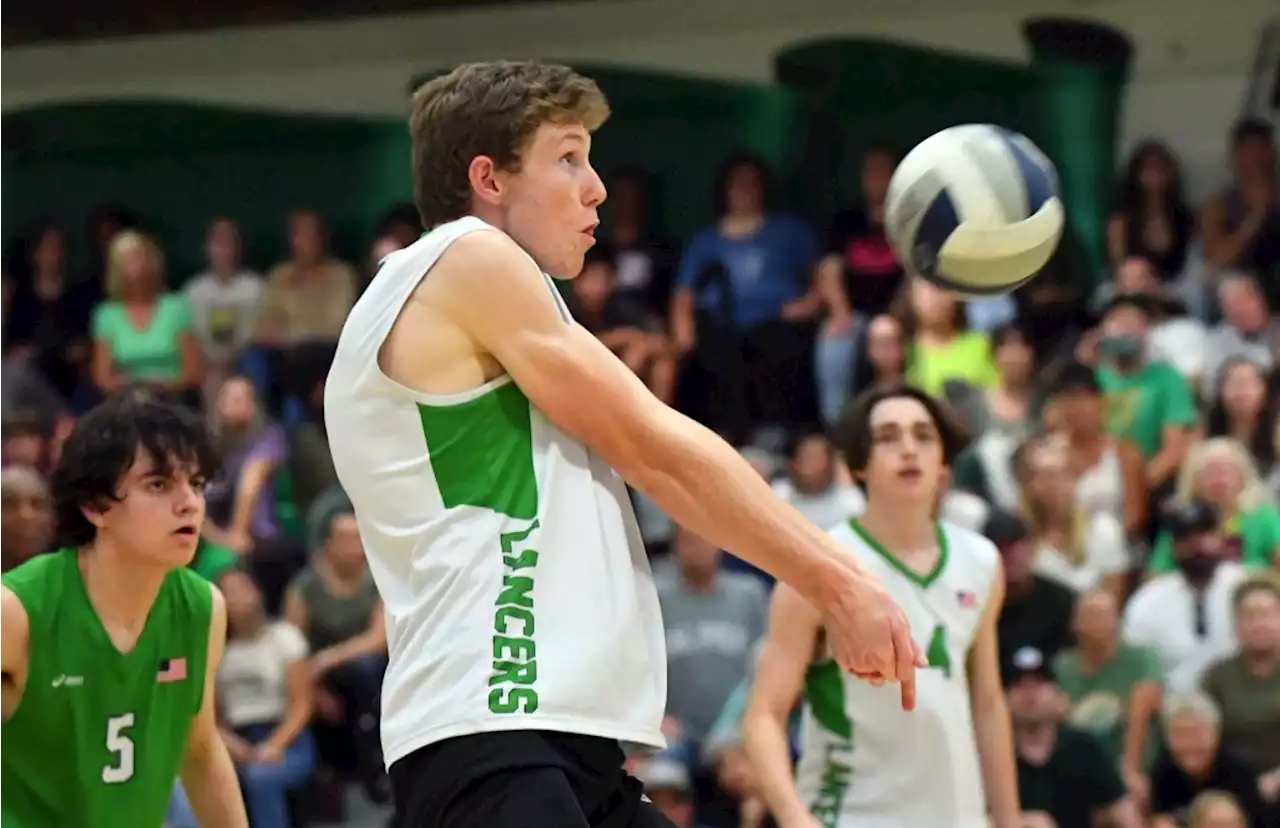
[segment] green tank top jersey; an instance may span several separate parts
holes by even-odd
[[[29,617],[30,640],[27,678],[19,706],[4,724],[0,807],[3,828],[158,828],[163,824],[191,724],[202,704],[212,607],[211,585],[185,567],[168,574],[134,650],[126,655],[115,648],[89,601],[77,563],[77,551],[66,549],[33,559],[3,576],[3,584],[21,600]]]

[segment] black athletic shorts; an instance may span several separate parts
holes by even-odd
[[[546,731],[508,731],[461,736],[426,746],[396,761],[389,769],[395,807],[394,828],[675,828],[645,797],[641,783],[623,770],[624,754],[615,740]]]

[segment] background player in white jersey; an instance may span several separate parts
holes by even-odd
[[[400,826],[570,827],[660,825],[661,816],[641,802],[639,783],[625,776],[619,740],[660,745],[665,686],[663,632],[652,578],[621,474],[678,522],[792,585],[822,616],[837,662],[854,673],[900,684],[902,706],[914,704],[915,666],[923,663],[900,607],[854,558],[777,497],[728,444],[658,401],[614,355],[572,319],[548,276],[575,277],[593,240],[605,189],[588,159],[592,132],[609,114],[596,84],[565,67],[526,63],[469,64],[428,83],[415,96],[411,124],[415,199],[428,234],[385,260],[344,325],[326,387],[325,416],[336,471],[355,508],[365,550],[387,613],[389,664],[383,692],[382,734]]]
[[[758,665],[744,730],[745,745],[764,797],[781,828],[987,828],[1013,828],[1021,823],[1009,718],[1000,681],[996,625],[1003,598],[1003,581],[997,549],[984,537],[934,519],[950,462],[965,440],[937,401],[915,388],[876,391],[861,397],[844,417],[837,442],[853,474],[866,490],[867,506],[862,516],[830,530],[847,554],[881,579],[908,615],[918,645],[927,655],[929,667],[920,673],[917,710],[904,713],[891,687],[851,680],[831,663],[819,613],[789,586],[779,585],[774,592],[769,631]],[[791,712],[803,697],[801,755],[792,777],[786,728]]]

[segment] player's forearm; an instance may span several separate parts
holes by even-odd
[[[248,820],[234,765],[221,739],[215,738],[196,751],[189,751],[183,762],[181,776],[184,789],[193,811],[201,828],[248,828]]]
[[[1007,706],[1002,698],[986,701],[974,707],[974,725],[980,764],[988,810],[992,819],[993,828],[1020,828],[1022,821],[1018,793],[1012,731]]]
[[[808,810],[799,796],[794,783],[786,724],[770,713],[748,711],[743,723],[743,747],[755,775],[756,789],[779,825],[804,824],[800,821],[808,815]]]
[[[788,584],[812,601],[831,580],[828,575],[835,567],[857,568],[852,556],[846,555],[825,533],[774,494],[767,483],[732,447],[701,425],[669,408],[638,444],[645,447],[639,463],[625,477],[648,496],[674,521]]]

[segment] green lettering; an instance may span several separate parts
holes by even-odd
[[[504,563],[508,570],[515,570],[530,569],[536,566],[539,555],[537,551],[532,549],[527,549],[519,553],[519,555],[507,555],[503,557]]]
[[[533,600],[530,594],[534,586],[533,578],[529,577],[506,575],[503,579],[503,588],[495,603],[499,605],[514,605],[529,608],[533,608]]]
[[[495,660],[523,660],[532,661],[536,655],[534,642],[527,638],[514,638],[503,636],[495,636],[493,640],[493,656]]]
[[[538,709],[538,696],[536,691],[531,688],[515,687],[517,688],[494,688],[488,696],[489,708],[494,714],[533,713]]]
[[[952,661],[946,639],[946,630],[942,624],[937,624],[933,632],[926,653],[929,668],[940,669],[945,677],[950,678],[952,674]]]
[[[536,680],[537,674],[536,661],[520,662],[495,660],[493,665],[494,673],[489,680],[489,686],[508,683],[523,685],[532,685]]]
[[[534,571],[540,554],[533,548],[516,549],[517,545],[524,544],[539,524],[536,520],[523,530],[500,535],[501,552],[505,571],[500,592],[495,602],[492,672],[488,681],[491,690],[488,697],[489,709],[496,714],[532,713],[538,709],[538,693],[532,686],[537,679],[536,646],[532,637],[535,625],[534,610]],[[514,571],[526,571],[524,576],[513,575]]]
[[[518,607],[500,607],[495,614],[495,630],[501,634],[511,632],[511,624],[518,621],[521,626],[520,632],[524,638],[533,636],[535,626],[533,614],[530,610]]]
[[[828,744],[824,751],[824,763],[817,797],[810,809],[811,814],[826,828],[836,828],[843,811],[843,804],[851,783],[852,769],[838,754],[848,751],[852,747],[849,742],[834,744]]]
[[[539,521],[535,520],[525,529],[520,531],[504,533],[500,535],[500,542],[502,553],[504,557],[511,554],[514,544],[524,541],[539,527]]]

